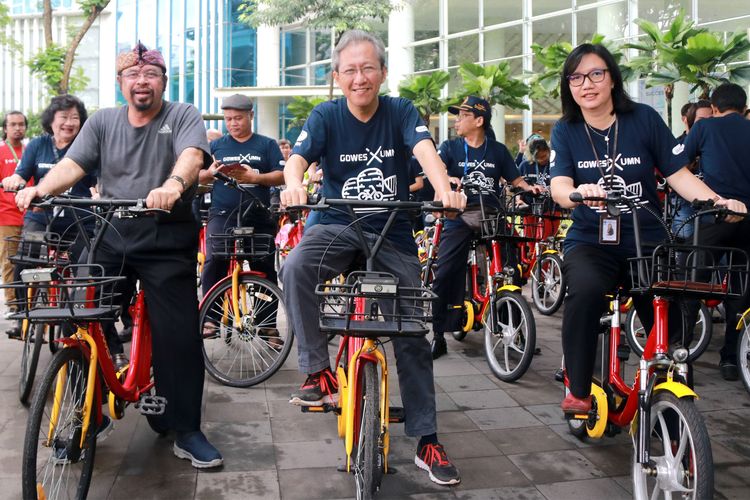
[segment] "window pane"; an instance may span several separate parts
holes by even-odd
[[[448,57],[450,66],[459,65],[465,62],[475,62],[479,60],[478,47],[478,35],[471,35],[467,36],[448,40]]]
[[[532,3],[532,11],[534,16],[547,13],[565,9],[571,8],[574,0],[534,0]]]
[[[640,0],[638,6],[638,17],[649,21],[658,25],[662,30],[666,30],[671,22],[677,17],[681,9],[689,16],[691,11],[692,0]]]
[[[415,0],[413,8],[414,12],[414,41],[436,38],[439,34],[439,5],[438,0]]]
[[[306,80],[305,69],[303,68],[299,68],[297,69],[285,70],[284,85],[296,85],[298,86],[307,84]]]
[[[622,2],[592,9],[578,12],[577,17],[577,45],[591,39],[595,33],[605,35],[608,40],[621,38],[625,36],[627,24],[627,7],[626,3]]]
[[[545,47],[560,42],[571,42],[572,38],[571,30],[572,18],[573,17],[569,14],[532,22],[532,36],[533,42]]]
[[[313,75],[313,84],[318,85],[325,85],[330,83],[330,63],[325,63],[320,65],[314,66],[311,68]]]
[[[312,44],[314,48],[313,50],[311,62],[323,60],[331,58],[331,32],[327,30],[325,31],[315,31],[311,32]]]
[[[496,0],[484,0],[484,26],[490,26],[498,24],[522,19],[522,1],[507,1],[503,2]]]
[[[489,61],[501,58],[519,55],[523,54],[522,39],[522,24],[509,27],[490,31],[484,34],[484,60]]]
[[[698,3],[698,23],[705,23],[711,21],[725,19],[741,16],[750,15],[750,3],[746,1],[730,0],[700,0]],[[750,19],[745,19],[737,21],[737,27],[732,30],[743,29],[750,27]],[[715,28],[711,27],[712,31]]]
[[[435,69],[439,67],[439,45],[436,41],[435,43],[430,43],[414,47],[414,68],[416,72]]]
[[[285,33],[284,37],[285,65],[288,66],[293,66],[307,63],[306,50],[306,36],[304,31],[293,31]]]
[[[448,28],[449,34],[456,33],[477,28],[479,23],[478,10],[478,0],[448,0]]]

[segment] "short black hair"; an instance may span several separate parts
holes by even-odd
[[[7,124],[7,118],[12,115],[21,115],[24,119],[24,123],[25,127],[28,127],[28,119],[21,111],[13,110],[14,111],[7,112],[4,116],[2,122],[2,139],[5,140],[7,139],[7,134],[6,130]]]
[[[685,117],[687,124],[688,128],[692,128],[695,122],[696,117],[698,109],[707,108],[711,109],[711,104],[708,100],[702,99],[695,102],[688,103],[682,107],[681,111],[681,115]]]
[[[81,128],[88,117],[85,106],[81,100],[75,96],[66,94],[53,97],[46,109],[42,112],[41,119],[41,125],[45,132],[51,135],[54,134],[51,127],[55,114],[59,111],[68,110],[75,107],[79,114]]]
[[[579,105],[575,102],[567,79],[576,69],[585,55],[592,54],[599,56],[605,63],[614,86],[612,90],[613,113],[624,113],[632,111],[634,103],[625,90],[621,71],[614,58],[607,48],[599,44],[584,43],[573,49],[566,59],[561,75],[560,94],[562,109],[562,121],[577,122],[583,121],[583,116]]]
[[[747,103],[747,94],[741,86],[733,83],[725,83],[718,86],[711,95],[711,104],[717,108],[722,113],[728,110],[733,110],[743,114]]]

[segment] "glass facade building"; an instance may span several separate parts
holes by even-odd
[[[392,14],[390,26],[376,27],[386,44],[396,33],[402,41],[406,32],[409,70],[404,75],[426,73],[439,69],[449,71],[451,79],[445,91],[446,95],[452,94],[460,84],[457,66],[467,61],[485,64],[509,63],[515,75],[521,76],[527,72],[540,70],[541,66],[535,61],[530,46],[535,43],[545,46],[556,42],[582,43],[598,32],[613,41],[632,41],[640,35],[635,19],[642,18],[666,27],[683,10],[687,15],[712,31],[727,33],[750,30],[750,2],[731,0],[412,0],[405,8]],[[282,81],[287,85],[308,85],[326,82],[322,76],[329,69],[331,33],[294,28],[282,31]],[[548,138],[551,126],[560,114],[559,100],[538,99],[530,102],[530,111],[507,109],[501,110],[504,118],[496,129],[509,145],[532,132],[541,130]],[[647,90],[636,84],[629,89],[636,98],[660,108],[658,90]],[[441,141],[451,133],[449,116],[433,117],[431,129]],[[389,68],[393,67],[393,54],[389,58]],[[389,91],[396,91],[395,85],[391,82]]]

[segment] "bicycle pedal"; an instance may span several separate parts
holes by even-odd
[[[139,401],[135,404],[135,408],[139,410],[142,415],[164,415],[167,403],[166,397],[150,395],[142,395]]]
[[[301,406],[300,408],[303,413],[326,413],[333,412],[340,415],[340,408],[336,405],[326,403],[321,406]]]
[[[403,423],[405,420],[405,413],[403,407],[389,407],[389,423]]]

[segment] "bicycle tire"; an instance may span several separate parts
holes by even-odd
[[[50,324],[49,333],[49,349],[51,354],[54,354],[63,347],[59,342],[55,341],[63,337],[63,333],[62,324]]]
[[[201,304],[199,315],[199,323],[203,338],[202,347],[206,369],[211,376],[222,384],[234,387],[249,387],[261,383],[273,375],[283,365],[291,350],[293,342],[293,335],[284,304],[281,290],[270,281],[248,274],[241,274],[239,278],[241,316],[235,324],[231,303],[232,283],[231,278],[226,278],[216,286]],[[269,314],[259,322],[255,316]]]
[[[47,492],[47,498],[68,498],[85,499],[91,482],[96,450],[96,423],[92,417],[83,449],[79,447],[81,428],[81,416],[86,394],[86,383],[88,376],[88,363],[80,349],[68,348],[61,350],[53,357],[33,397],[24,443],[22,463],[22,487],[24,500],[36,499],[39,486]],[[51,409],[57,384],[57,379],[64,367],[66,371],[60,405],[60,412],[51,446],[47,446]],[[74,457],[68,464],[60,464],[61,456]],[[60,492],[56,488],[70,487],[70,492]],[[57,492],[60,496],[50,496],[51,491]],[[100,403],[94,400],[94,408]]]
[[[703,418],[697,410],[692,397],[678,398],[672,393],[667,391],[660,391],[652,396],[649,427],[651,437],[649,453],[650,461],[656,464],[656,477],[649,475],[636,460],[634,451],[632,461],[633,495],[635,499],[644,499],[657,498],[657,487],[664,493],[668,491],[676,492],[683,498],[703,499],[714,497],[713,459],[709,437]],[[681,488],[694,492],[687,496]]]
[[[738,342],[737,351],[740,376],[747,391],[750,393],[750,323],[745,323],[741,333],[738,338]]]
[[[43,342],[43,338],[46,328],[45,324],[35,324],[27,323],[27,331],[24,337],[24,345],[21,358],[21,375],[19,381],[19,400],[24,406],[28,406],[29,400],[32,390]]]
[[[495,298],[494,311],[487,320],[485,327],[485,354],[490,368],[496,377],[506,382],[512,382],[519,379],[527,370],[530,365],[536,346],[536,330],[534,317],[530,307],[520,292],[501,290]],[[502,360],[496,355],[498,347],[502,347]]]
[[[567,286],[564,274],[562,272],[562,259],[559,255],[547,253],[542,255],[535,265],[532,275],[532,297],[535,308],[543,315],[552,315],[560,308],[564,300],[567,290]]]
[[[380,428],[380,405],[379,382],[377,372],[377,366],[371,362],[366,362],[361,367],[362,375],[359,385],[361,393],[359,406],[361,410],[358,437],[356,444],[356,455],[353,461],[357,500],[371,500],[379,488],[382,475],[383,462],[379,444]]]
[[[586,421],[580,419],[568,418],[566,420],[570,434],[577,438],[578,440],[584,442],[587,435]],[[564,397],[567,397],[570,391],[569,391],[568,387],[564,385]]]
[[[688,349],[688,361],[694,361],[700,357],[705,351],[710,343],[713,329],[713,322],[710,309],[701,301],[696,324],[696,330],[694,330],[693,339]],[[644,349],[648,335],[646,333],[637,316],[636,307],[632,307],[628,312],[626,316],[624,328],[627,341],[634,353],[639,357],[643,354]]]

